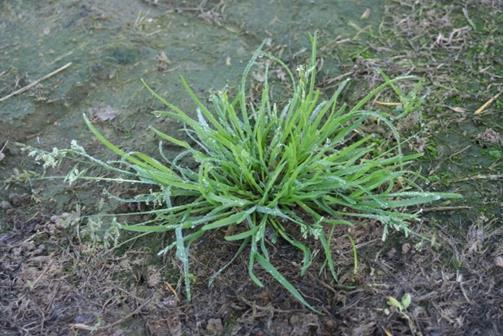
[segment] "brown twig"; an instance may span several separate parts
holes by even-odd
[[[374,103],[378,105],[387,106],[398,106],[402,105],[402,103],[396,102],[387,102],[375,100]]]
[[[422,212],[444,211],[451,211],[465,209],[470,209],[473,207],[467,206],[438,206],[440,207],[436,207],[424,208],[422,210]]]
[[[138,313],[149,303],[152,301],[153,297],[149,298],[151,299],[148,299],[132,312],[128,314],[122,318],[112,323],[108,324],[104,326],[91,326],[84,324],[80,323],[70,324],[70,328],[82,330],[91,331],[95,332],[96,331],[109,329],[118,325],[122,323]]]
[[[14,96],[22,93],[30,89],[39,83],[51,77],[64,70],[73,64],[70,62],[39,79],[34,81],[31,83],[7,95],[1,98],[0,97],[0,102],[2,102]]]
[[[474,115],[479,115],[483,113],[496,99],[500,96],[502,92],[500,92],[498,93],[487,101],[474,112]]]
[[[489,175],[476,175],[469,177],[462,178],[456,179],[450,182],[460,182],[474,180],[481,179],[494,180],[503,179],[503,174],[491,174]]]
[[[165,281],[167,282],[164,282],[166,288],[170,290],[173,294],[175,297],[177,303],[180,302],[179,296],[178,295],[176,291],[169,282]]]

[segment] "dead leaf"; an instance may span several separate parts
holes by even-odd
[[[426,139],[421,137],[416,137],[412,139],[411,140],[408,145],[411,150],[414,150],[420,153],[423,153],[427,143]]]
[[[116,118],[120,111],[117,110],[108,105],[107,106],[103,106],[95,107],[89,109],[89,112],[91,116],[94,121],[110,121]]]
[[[162,276],[161,275],[160,271],[154,266],[149,266],[148,269],[148,277],[147,282],[150,287],[158,287],[159,283],[160,284]]]
[[[283,82],[287,81],[287,75],[282,69],[278,69],[274,71],[275,74],[278,79]]]
[[[371,11],[368,7],[363,13],[360,18],[361,19],[368,19],[371,13]]]
[[[68,212],[70,213],[65,212],[59,215],[55,215],[51,216],[50,221],[55,224],[55,228],[62,230],[65,229],[72,227],[77,224],[80,220],[80,213],[79,211],[75,211],[73,212]]]
[[[461,107],[447,107],[451,110],[458,113],[466,113],[466,109],[465,109]]]
[[[164,51],[161,51],[157,57],[157,61],[158,61],[157,67],[158,71],[167,71],[168,69],[169,64],[171,64],[171,62],[168,58]]]
[[[169,64],[170,63],[171,63],[164,51],[161,51],[158,56],[158,60],[161,62]]]
[[[484,132],[480,133],[477,137],[477,139],[493,144],[497,144],[501,142],[502,138],[501,134],[495,131],[491,128],[487,128]]]

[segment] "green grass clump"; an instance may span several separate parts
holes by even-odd
[[[274,267],[268,248],[281,239],[302,252],[303,258],[300,274],[304,274],[313,261],[312,242],[319,241],[330,272],[336,279],[336,269],[329,241],[332,228],[338,225],[351,225],[355,222],[378,221],[383,225],[385,236],[389,229],[410,233],[408,223],[418,219],[416,212],[405,212],[407,207],[459,196],[451,193],[423,192],[414,182],[418,174],[405,168],[419,155],[403,155],[400,149],[400,137],[391,122],[392,118],[381,112],[366,109],[367,103],[386,88],[396,88],[395,82],[413,77],[385,78],[385,82],[371,91],[352,107],[338,101],[348,81],[343,82],[331,97],[324,99],[316,86],[316,40],[311,37],[312,49],[309,65],[298,67],[296,77],[283,62],[259,49],[246,67],[238,92],[231,98],[225,90],[211,96],[211,107],[206,106],[195,94],[186,81],[181,79],[185,88],[197,107],[196,118],[192,117],[157,94],[145,84],[149,91],[167,107],[167,111],[155,111],[159,115],[180,122],[188,136],[187,140],[178,139],[153,128],[161,140],[179,146],[183,151],[171,162],[164,155],[158,160],[139,152],[127,153],[109,141],[85,118],[88,127],[103,144],[119,156],[127,167],[113,168],[120,176],[129,176],[128,180],[157,186],[154,192],[138,196],[135,200],[155,199],[162,205],[151,211],[153,218],[146,223],[121,225],[122,229],[143,234],[174,231],[176,240],[159,253],[165,253],[174,247],[183,265],[187,295],[190,299],[189,260],[188,246],[209,231],[218,230],[226,231],[225,240],[242,242],[238,253],[247,251],[249,277],[258,286],[265,285],[253,272],[257,263],[268,272],[302,304],[313,309],[296,288]],[[289,75],[291,96],[283,106],[272,100],[267,66],[260,94],[248,97],[247,83],[250,71],[259,57],[265,57],[279,66]],[[377,122],[389,127],[390,139],[362,132],[359,127],[368,122]]]

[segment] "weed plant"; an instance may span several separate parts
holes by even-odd
[[[153,216],[149,221],[137,224],[120,224],[120,228],[142,235],[154,233],[174,232],[174,241],[158,253],[163,255],[174,248],[183,266],[186,294],[190,300],[189,245],[210,231],[221,230],[226,241],[239,241],[241,245],[231,262],[241,253],[247,253],[249,278],[260,287],[265,284],[255,273],[256,264],[260,265],[294,297],[304,305],[314,310],[298,290],[273,265],[274,261],[268,250],[281,239],[303,253],[300,275],[307,271],[313,260],[313,243],[319,242],[329,271],[336,280],[337,276],[330,239],[336,226],[376,221],[382,224],[385,238],[389,230],[401,231],[406,235],[410,233],[409,223],[418,220],[418,212],[406,210],[410,207],[459,196],[452,193],[425,192],[414,182],[420,175],[407,167],[420,156],[402,154],[400,137],[393,125],[394,118],[383,112],[368,109],[369,102],[377,95],[389,88],[397,92],[396,82],[416,79],[409,76],[390,79],[384,75],[384,83],[376,87],[352,106],[339,102],[348,81],[342,82],[330,98],[325,99],[316,85],[317,62],[316,39],[311,37],[312,51],[309,63],[296,69],[296,75],[280,60],[259,48],[247,65],[237,92],[232,96],[225,90],[212,94],[210,107],[202,102],[183,78],[181,82],[197,107],[194,118],[160,96],[144,82],[148,90],[167,107],[165,111],[155,111],[157,115],[179,122],[187,135],[187,139],[178,139],[157,129],[151,128],[160,137],[160,158],[156,159],[141,152],[126,152],[112,143],[84,116],[87,126],[99,141],[122,159],[120,164],[103,162],[85,153],[84,149],[74,143],[72,151],[118,174],[115,178],[104,179],[114,182],[144,183],[155,186],[154,191],[135,197],[133,201],[155,201],[158,206],[147,212]],[[272,100],[269,67],[265,68],[265,79],[258,94],[251,95],[247,88],[250,71],[260,57],[283,69],[290,81],[291,96],[283,106]],[[360,127],[366,123],[380,123],[389,129],[390,138],[364,133]],[[162,152],[163,141],[179,146],[183,150],[172,160],[168,160]],[[72,170],[71,180],[85,178],[83,172]]]

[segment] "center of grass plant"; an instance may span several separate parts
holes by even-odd
[[[207,231],[220,230],[226,233],[225,240],[242,242],[238,253],[247,252],[249,278],[259,286],[265,285],[256,275],[254,269],[257,264],[268,272],[301,303],[314,310],[301,294],[273,265],[274,261],[267,248],[281,239],[302,252],[303,258],[300,274],[304,274],[313,262],[312,243],[319,240],[330,273],[336,279],[336,269],[329,241],[335,226],[376,221],[382,224],[385,238],[390,229],[409,233],[409,223],[418,219],[416,212],[406,212],[408,207],[448,198],[457,198],[457,194],[423,192],[414,181],[419,174],[406,168],[419,154],[403,155],[400,137],[392,122],[396,119],[382,111],[371,110],[369,101],[386,89],[396,89],[396,82],[416,79],[410,76],[389,79],[384,75],[384,82],[352,106],[340,103],[339,99],[348,81],[343,81],[330,98],[324,100],[316,85],[316,39],[311,37],[312,51],[309,63],[298,68],[295,75],[281,60],[259,49],[246,66],[239,89],[233,98],[225,91],[213,94],[209,108],[197,97],[186,81],[181,79],[185,88],[197,107],[194,118],[160,96],[144,83],[148,90],[166,106],[167,110],[154,113],[181,123],[187,136],[184,141],[152,128],[162,141],[178,145],[183,151],[171,161],[164,157],[156,159],[139,152],[127,153],[109,141],[85,118],[88,127],[103,144],[122,158],[121,169],[111,163],[99,163],[119,174],[117,181],[132,180],[156,186],[155,191],[143,196],[157,199],[161,206],[152,211],[154,218],[146,223],[120,225],[122,229],[144,234],[172,231],[176,234],[174,242],[159,252],[163,254],[174,248],[183,265],[187,298],[190,299],[189,256],[188,248],[196,239],[203,239]],[[291,95],[284,105],[272,101],[268,66],[265,70],[265,79],[258,94],[250,96],[247,87],[249,73],[260,57],[267,59],[288,74]],[[360,127],[367,123],[379,123],[389,129],[390,138],[365,133]]]

